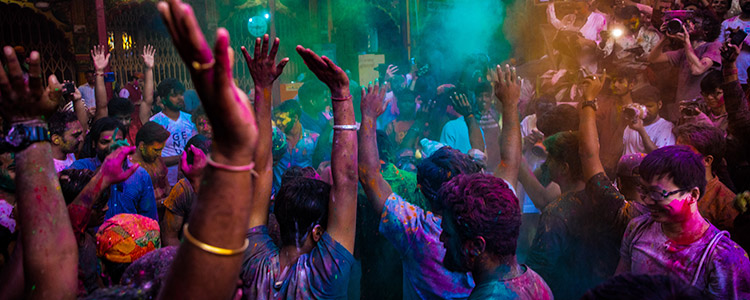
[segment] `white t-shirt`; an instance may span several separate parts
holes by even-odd
[[[90,86],[87,82],[86,84],[79,86],[78,89],[80,92],[82,96],[82,98],[87,107],[92,108],[96,107],[95,96],[95,90],[93,86]]]
[[[69,166],[76,160],[74,155],[72,154],[74,153],[69,153],[66,157],[66,159],[64,160],[53,159],[55,167],[57,173],[65,169]]]
[[[170,132],[170,136],[168,139],[162,152],[162,157],[169,157],[179,155],[181,155],[189,139],[198,133],[195,125],[191,120],[191,115],[181,111],[178,120],[172,120],[162,112],[152,116],[150,120],[166,128]],[[174,186],[178,180],[178,165],[168,167],[168,180],[171,186]]]
[[[747,70],[750,65],[750,38],[746,37],[741,47],[741,51],[736,61],[736,64],[738,72],[739,83],[746,84],[748,80],[748,75]],[[721,25],[721,32],[718,39],[722,44],[731,37],[725,32],[730,28],[738,28],[746,33],[750,33],[750,21],[742,21],[739,16],[736,16],[723,21]]]
[[[672,132],[674,125],[670,122],[660,117],[652,124],[644,126],[644,127],[648,135],[654,144],[659,148],[667,146],[674,145],[677,140]],[[646,153],[645,147],[639,133],[629,127],[626,127],[623,137],[624,151],[623,155],[642,153]]]

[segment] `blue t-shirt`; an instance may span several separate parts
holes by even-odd
[[[302,254],[296,261],[285,270],[280,269],[279,256],[280,250],[273,242],[269,235],[267,226],[262,225],[249,229],[247,236],[250,245],[245,252],[240,278],[243,282],[243,299],[347,299],[347,288],[352,265],[355,260],[351,253],[326,232],[310,253]]]
[[[468,153],[472,148],[470,141],[470,133],[463,116],[462,116],[454,120],[447,122],[443,127],[440,138],[440,142],[444,144],[460,151],[463,153]],[[484,134],[480,127],[480,131]],[[483,148],[478,150],[484,150]]]
[[[122,213],[137,214],[151,218],[158,221],[158,217],[155,198],[151,179],[147,171],[139,166],[135,173],[123,182],[110,186],[110,196],[108,202],[109,209],[106,211],[105,220]],[[96,171],[102,164],[98,158],[85,158],[77,160],[70,165],[67,169],[86,169]]]

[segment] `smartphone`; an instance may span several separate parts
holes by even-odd
[[[114,82],[115,80],[114,73],[112,72],[107,72],[106,74],[105,72],[104,81],[107,82]]]
[[[730,43],[737,46],[741,46],[748,34],[743,30],[740,29],[730,33]]]
[[[63,87],[63,94],[66,95],[73,94],[75,91],[75,86],[73,83],[67,82],[69,83],[65,83]]]

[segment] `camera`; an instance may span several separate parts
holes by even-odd
[[[692,117],[696,116],[700,114],[702,110],[702,104],[699,97],[694,99],[684,100],[679,102],[680,111],[683,116]]]
[[[681,20],[677,18],[676,18],[669,20],[666,24],[666,32],[671,35],[673,35],[679,33],[683,31],[683,24]]]
[[[76,88],[74,84],[70,82],[63,84],[63,95],[72,95],[75,91]]]
[[[683,32],[684,26],[686,21],[694,17],[695,12],[691,10],[672,10],[670,11],[665,11],[663,21],[665,25],[666,33],[672,35]]]
[[[647,109],[644,105],[637,103],[632,103],[625,106],[623,111],[626,117],[631,120],[641,119],[645,119],[647,115]]]

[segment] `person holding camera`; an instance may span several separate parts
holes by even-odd
[[[679,69],[678,74],[677,88],[674,101],[667,103],[665,117],[671,120],[676,120],[679,116],[678,101],[693,99],[700,96],[700,82],[709,70],[717,68],[721,65],[720,48],[721,44],[717,39],[720,33],[720,24],[717,18],[710,11],[699,10],[691,17],[674,18],[662,24],[661,29],[670,39],[663,39],[652,51],[649,57],[649,62],[653,64],[658,63],[667,63]],[[663,50],[670,40],[676,40],[683,44],[683,49],[665,52]]]
[[[625,106],[623,111],[625,119],[630,122],[628,126],[623,133],[624,155],[639,153],[649,153],[659,148],[675,144],[675,137],[672,131],[674,125],[670,122],[660,117],[659,112],[663,104],[660,98],[660,91],[656,88],[652,86],[646,86],[632,92],[632,96],[634,103]]]
[[[740,83],[745,91],[748,87],[748,74],[747,70],[750,65],[750,42],[747,38],[747,32],[750,32],[750,0],[740,0],[739,2],[741,10],[741,14],[728,19],[722,22],[720,34],[718,39],[722,44],[729,39],[735,45],[739,47],[741,51],[736,61],[738,73],[738,76]]]

